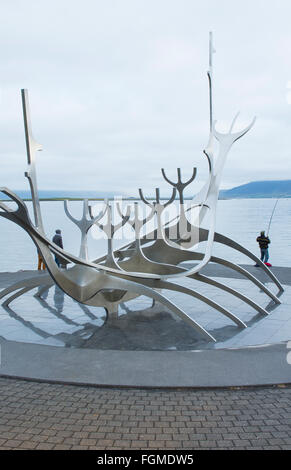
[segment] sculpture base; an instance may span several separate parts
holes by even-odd
[[[227,305],[249,328],[241,329],[229,319],[201,302],[173,293],[173,300],[201,323],[215,336],[217,342],[213,344],[201,339],[193,329],[173,314],[146,298],[140,297],[121,306],[119,314],[106,316],[104,309],[93,310],[78,304],[64,296],[62,310],[60,300],[63,294],[53,287],[42,304],[29,293],[11,303],[12,310],[1,308],[0,314],[1,338],[1,362],[0,375],[55,382],[87,384],[105,386],[154,387],[203,387],[257,385],[290,382],[291,368],[287,361],[288,343],[291,338],[291,287],[285,284],[291,279],[290,268],[274,268],[285,287],[281,305],[273,305],[265,295],[247,281],[233,277],[223,278],[224,282],[248,295],[265,307],[269,304],[269,316],[262,316],[232,296],[223,293],[221,299],[215,296],[215,301]],[[0,273],[1,288],[18,279],[31,276],[33,272]],[[213,275],[221,280],[226,271],[210,265],[204,274]],[[199,289],[211,297],[214,293],[209,285]],[[257,268],[247,266],[250,271]]]
[[[194,289],[224,306],[246,324],[247,328],[243,329],[226,316],[202,301],[181,293],[166,291],[167,297],[200,324],[216,339],[216,343],[209,342],[180,318],[162,305],[146,297],[141,296],[120,305],[119,312],[107,312],[103,307],[90,307],[78,303],[66,295],[56,285],[41,294],[41,298],[37,296],[37,288],[15,299],[8,308],[0,306],[0,336],[7,340],[54,346],[106,350],[110,349],[127,351],[131,350],[150,351],[189,351],[197,349],[215,349],[247,346],[280,341],[288,341],[291,337],[291,297],[290,288],[287,284],[291,278],[290,268],[276,268],[278,277],[285,285],[285,290],[281,297],[282,303],[277,305],[262,291],[246,279],[235,277],[240,275],[229,269],[211,264],[204,269],[203,273],[244,294],[268,311],[269,315],[265,316],[238,298],[213,286],[189,278],[181,280],[185,286]],[[0,273],[0,287],[4,287],[18,280],[39,274],[38,272]],[[254,270],[256,274],[272,291],[276,292],[275,286],[266,282],[266,273],[248,265],[248,271]]]
[[[53,383],[87,385],[103,387],[167,388],[188,388],[250,386],[283,384],[291,382],[291,366],[286,359],[288,351],[285,343],[264,346],[233,349],[227,349],[196,351],[126,351],[67,348],[61,348],[0,340],[2,360],[0,371],[0,376]]]

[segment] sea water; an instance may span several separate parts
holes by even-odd
[[[276,201],[275,199],[234,199],[230,200],[218,200],[216,223],[216,231],[227,236],[238,242],[258,256],[260,252],[256,239],[262,229],[267,231],[270,220]],[[37,269],[37,251],[31,239],[20,227],[4,218],[0,218],[0,272],[8,272]],[[273,215],[269,233],[271,244],[269,249],[270,255],[270,262],[275,266],[290,266],[291,262],[291,199],[280,199],[277,204]],[[56,230],[61,228],[65,250],[75,255],[79,255],[80,239],[80,232],[77,226],[70,221],[65,214],[63,201],[41,201],[41,208],[46,235],[51,240]],[[97,234],[96,229],[93,234],[88,235],[89,258],[93,260],[106,253],[107,245],[105,237]],[[231,261],[243,264],[254,264],[247,257],[223,245],[214,243],[213,255],[227,258]],[[69,201],[69,208],[74,217],[80,219],[82,214],[82,201]],[[125,239],[118,234],[114,246],[119,247],[129,242],[130,238],[129,234],[130,228],[128,226]],[[30,201],[26,203],[33,219],[32,205]],[[91,206],[95,203],[90,201]],[[102,205],[97,206],[101,209]]]

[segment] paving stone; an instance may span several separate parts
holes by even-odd
[[[0,448],[11,449],[42,449],[46,450],[69,449],[79,450],[98,449],[198,449],[291,449],[291,442],[290,410],[291,406],[291,387],[271,387],[230,390],[175,390],[171,391],[130,389],[126,390],[111,389],[107,390],[87,387],[54,385],[0,378],[0,395],[6,399],[0,400]],[[49,413],[52,397],[55,408],[64,410],[53,415]]]
[[[19,448],[23,449],[32,450],[36,448],[38,444],[36,442],[28,441],[23,441],[19,447]]]
[[[69,445],[65,445],[61,444],[63,445],[55,445],[53,449],[54,450],[71,450],[72,448],[73,447]]]
[[[35,449],[38,450],[52,450],[54,448],[54,444],[48,443],[39,443]]]

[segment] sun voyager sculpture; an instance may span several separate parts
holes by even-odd
[[[189,287],[185,287],[181,281],[186,278],[216,287],[240,299],[260,314],[269,315],[267,310],[247,296],[223,283],[202,274],[202,269],[210,262],[228,267],[253,283],[275,303],[279,304],[283,287],[271,270],[246,248],[215,230],[217,204],[221,179],[227,156],[233,144],[250,130],[254,124],[255,119],[245,128],[237,133],[233,131],[237,116],[233,119],[229,131],[225,133],[218,132],[212,109],[212,56],[214,51],[210,32],[209,49],[209,71],[207,72],[209,84],[210,122],[209,140],[204,152],[208,165],[208,179],[200,191],[193,198],[189,207],[185,209],[184,198],[184,189],[196,180],[196,167],[188,181],[182,181],[181,168],[177,168],[177,181],[171,181],[162,168],[162,176],[172,188],[172,195],[167,202],[161,200],[159,188],[155,190],[155,198],[147,199],[139,188],[140,201],[128,206],[125,215],[119,206],[120,221],[116,223],[113,217],[111,204],[106,200],[102,211],[95,217],[87,199],[83,200],[83,215],[79,221],[70,214],[67,201],[63,201],[65,213],[81,231],[81,244],[79,257],[67,252],[48,239],[44,229],[37,187],[36,168],[36,152],[42,149],[32,136],[27,90],[21,90],[28,164],[26,175],[30,185],[34,215],[34,221],[31,220],[27,207],[23,200],[4,186],[0,190],[16,203],[18,209],[14,210],[4,203],[0,203],[0,216],[15,223],[28,233],[44,260],[48,272],[20,281],[3,290],[0,294],[1,299],[7,298],[3,303],[7,308],[14,299],[37,287],[39,296],[55,284],[66,294],[81,304],[104,307],[108,315],[116,315],[119,304],[143,295],[157,301],[190,325],[206,340],[216,342],[215,338],[191,316],[181,308],[167,298],[167,291],[181,293],[200,300],[231,320],[240,328],[247,328],[246,324],[224,305],[220,305],[214,300]],[[256,277],[240,266],[226,259],[213,256],[212,252],[214,243],[224,244],[244,254],[259,265],[278,289],[278,294],[274,293]],[[92,226],[96,226],[105,233],[108,241],[107,253],[95,260],[88,260],[87,237]],[[136,239],[115,251],[113,247],[114,234],[125,224],[131,225]],[[176,201],[178,195],[179,215],[165,224],[161,215],[168,206]],[[57,255],[73,265],[66,270],[58,268],[53,255]],[[150,233],[142,234],[143,228],[149,220],[154,220],[154,229]],[[205,248],[203,253],[196,250],[200,242],[205,242]],[[201,228],[201,223],[207,214],[208,229]],[[141,203],[145,204],[148,209],[146,216],[142,216]],[[197,261],[189,268],[180,265],[187,261]],[[194,209],[196,216],[189,221],[189,215]],[[214,152],[214,138],[218,143],[218,150]]]

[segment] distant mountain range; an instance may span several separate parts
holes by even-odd
[[[226,190],[221,190],[219,194],[219,199],[248,198],[291,198],[291,180],[267,180],[265,181],[255,181]],[[78,190],[39,190],[39,198],[43,200],[60,199],[82,199],[86,198],[91,199],[103,199],[105,198],[112,199],[116,196],[127,198],[125,194],[109,192]],[[17,195],[23,199],[31,199],[31,194],[29,190],[13,190]],[[4,195],[0,193],[0,200],[10,199]]]
[[[228,190],[221,190],[219,195],[219,199],[246,198],[291,198],[291,180],[268,180],[264,181],[257,181],[238,186]]]

